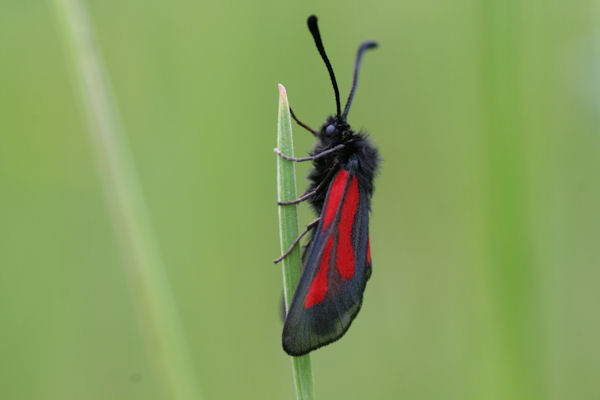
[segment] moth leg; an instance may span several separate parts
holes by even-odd
[[[301,202],[306,200],[316,194],[317,190],[317,189],[307,192],[298,198],[294,200],[289,201],[277,202],[278,205],[290,205],[297,204]]]
[[[337,166],[338,162],[337,159],[330,168],[327,175],[312,191],[308,191],[304,194],[298,198],[294,200],[282,202],[278,202],[278,205],[291,205],[299,203],[308,199],[317,193],[329,180],[329,179],[335,170],[335,166]]]
[[[291,107],[290,108],[290,112],[292,117],[299,125],[307,130],[313,134],[314,136],[318,136],[318,132],[314,130],[307,125],[300,121],[296,116],[293,111]]]
[[[297,162],[301,162],[314,160],[323,157],[344,147],[344,144],[340,144],[332,148],[311,156],[300,158],[295,158],[288,156],[284,154],[277,148],[274,149],[274,152],[278,154],[281,157],[287,160]]]
[[[290,246],[284,253],[284,254],[279,257],[273,261],[275,264],[281,261],[291,253],[291,252],[300,241],[302,237],[308,233],[319,221],[321,217],[319,217],[314,220],[308,224],[306,225],[306,229],[301,233],[298,236]]]

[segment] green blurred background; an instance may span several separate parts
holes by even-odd
[[[86,2],[131,148],[188,341],[196,380],[205,399],[293,399],[290,360],[281,349],[279,309],[282,281],[280,268],[270,262],[278,253],[275,154],[278,82],[285,84],[293,110],[308,124],[316,127],[335,109],[329,79],[304,23],[310,12],[319,15],[324,39],[344,97],[349,89],[356,46],[364,39],[378,39],[381,47],[367,54],[349,123],[369,130],[384,159],[373,202],[371,233],[374,270],[360,315],[342,341],[312,353],[315,387],[318,399],[600,399],[600,268],[600,2],[547,0],[244,2],[94,0]],[[154,352],[145,345],[147,332],[139,326],[134,298],[96,166],[94,148],[55,3],[36,0],[0,0],[0,399],[164,399],[162,380],[151,366]],[[312,136],[295,127],[297,154],[310,150]],[[311,217],[306,205],[301,210],[302,223]]]

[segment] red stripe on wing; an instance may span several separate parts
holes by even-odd
[[[329,233],[327,241],[320,260],[318,270],[310,285],[307,296],[305,300],[305,309],[319,303],[324,299],[327,292],[327,273],[329,266],[331,252],[335,235],[334,233]],[[327,230],[333,221],[340,206],[349,173],[342,168],[336,175],[329,189],[320,231],[322,233]]]
[[[346,183],[348,175],[348,171],[341,169],[337,174],[329,190],[327,203],[325,207],[325,212],[323,220],[323,229],[326,229],[331,223],[335,217],[341,201]]]
[[[354,218],[357,211],[359,201],[358,184],[357,179],[354,175],[351,180],[343,200],[341,215],[338,224],[338,244],[336,250],[336,258],[337,268],[343,280],[351,279],[354,274],[355,270],[355,260],[354,249],[352,243],[352,230],[354,223]]]
[[[333,243],[333,234],[329,238],[325,247],[323,256],[321,259],[318,271],[310,286],[305,302],[305,309],[321,302],[325,297],[327,290],[327,271],[328,271],[330,255]]]

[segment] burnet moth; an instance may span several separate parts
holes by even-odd
[[[312,230],[312,235],[303,252],[303,271],[285,319],[282,336],[283,349],[290,355],[299,356],[335,341],[344,335],[360,309],[364,290],[371,273],[370,241],[368,228],[371,197],[373,193],[373,181],[379,160],[377,151],[367,138],[365,133],[353,131],[346,119],[356,90],[359,70],[363,54],[366,50],[376,47],[377,43],[369,41],[360,44],[356,58],[352,86],[343,113],[340,106],[339,91],[333,69],[324,49],[317,23],[317,16],[311,15],[307,22],[317,48],[328,70],[335,95],[337,113],[328,117],[318,132],[301,122],[290,109],[292,117],[298,124],[312,133],[319,140],[309,157],[292,158],[275,149],[276,153],[285,159],[298,162],[312,161],[314,168],[309,175],[310,184],[306,192],[296,200],[278,204],[283,205],[295,204],[308,200],[319,217],[309,224],[284,254],[274,262],[279,261],[286,257],[306,233]]]

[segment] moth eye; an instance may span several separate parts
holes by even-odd
[[[329,124],[331,125],[327,126],[326,130],[326,134],[328,135],[332,135],[333,134],[335,130],[335,126],[333,124]]]

